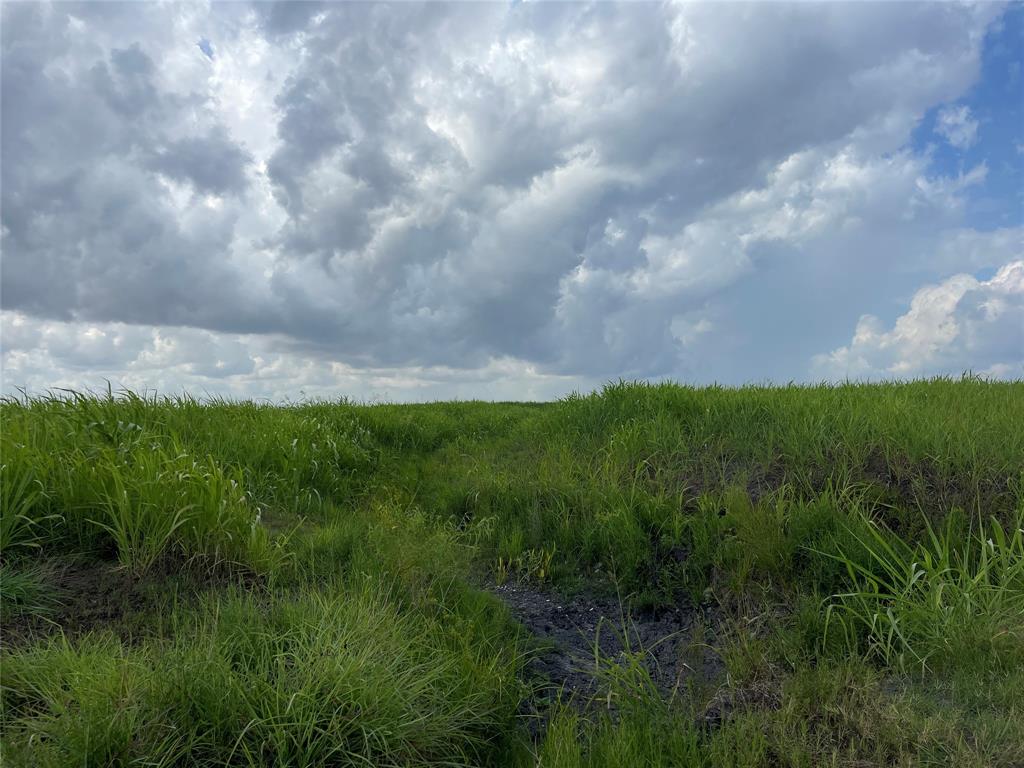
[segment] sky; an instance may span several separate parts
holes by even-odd
[[[0,71],[0,339],[3,392],[113,388],[286,401],[345,396],[361,400],[551,399],[623,378],[729,384],[898,379],[965,373],[1024,379],[1024,3],[498,3],[452,4],[3,2]]]

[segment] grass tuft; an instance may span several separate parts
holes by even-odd
[[[834,555],[846,568],[854,589],[835,595],[828,609],[830,622],[825,631],[834,626],[851,644],[864,643],[868,655],[904,670],[914,668],[923,672],[937,665],[963,664],[982,654],[992,662],[1020,663],[1024,654],[1024,514],[1008,530],[994,518],[985,523],[978,521],[966,535],[960,534],[957,516],[951,515],[938,531],[927,520],[925,541],[911,543],[893,535],[873,520],[865,520],[865,534],[856,537],[869,561],[863,564],[843,555]]]

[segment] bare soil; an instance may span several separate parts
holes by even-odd
[[[102,630],[112,631],[124,641],[134,642],[160,633],[174,603],[197,599],[199,594],[234,584],[253,587],[253,578],[225,568],[205,568],[169,558],[144,575],[136,576],[113,561],[50,561],[46,564],[48,596],[46,612],[40,613],[25,613],[8,616],[0,625],[0,647],[23,645],[52,635],[61,634],[71,638]]]
[[[528,663],[528,672],[546,683],[541,690],[541,702],[559,697],[584,710],[602,695],[601,670],[603,665],[624,660],[626,653],[639,659],[662,695],[668,698],[689,681],[705,685],[721,677],[724,668],[707,636],[714,623],[709,609],[683,602],[673,608],[656,611],[631,611],[615,599],[583,594],[570,597],[521,583],[508,582],[490,588],[509,608],[513,616],[540,641],[539,650]]]

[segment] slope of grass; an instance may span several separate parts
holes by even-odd
[[[1024,385],[964,378],[877,385],[726,389],[621,383],[549,404],[442,403],[406,406],[316,402],[283,406],[118,394],[96,397],[67,393],[0,404],[0,593],[5,643],[0,653],[0,758],[15,765],[1019,765],[1024,733],[1024,481]],[[721,661],[721,673],[666,697],[631,657],[602,660],[601,695],[591,706],[541,703],[526,667],[535,644],[485,585],[512,578],[561,592],[619,594],[624,612],[711,605],[715,626],[703,643]],[[174,573],[196,574],[196,595],[178,593],[134,616],[112,610],[85,634],[62,624],[77,600],[59,574],[68,562],[77,569],[115,569],[151,590]]]
[[[494,733],[512,726],[515,706],[515,655],[482,653],[466,645],[445,622],[403,612],[383,587],[369,583],[321,594],[263,600],[236,594],[199,609],[196,616],[178,616],[177,640],[128,648],[103,636],[72,643],[58,638],[4,660],[4,698],[9,717],[10,760],[40,765],[125,764],[154,758],[178,764],[307,765],[423,765],[474,764],[488,757]]]

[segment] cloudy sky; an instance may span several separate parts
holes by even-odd
[[[446,398],[546,399],[622,377],[739,384],[978,373],[1024,378],[1024,4],[611,4],[13,3],[2,4],[2,389],[106,386],[283,399],[337,395],[398,400]]]

